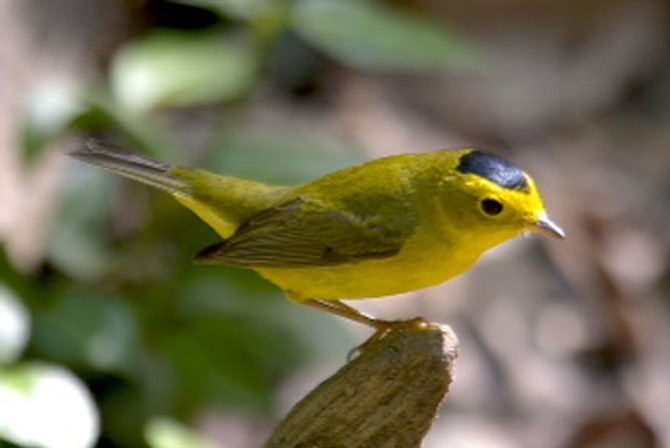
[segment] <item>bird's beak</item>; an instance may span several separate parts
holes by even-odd
[[[565,239],[565,232],[561,228],[545,215],[544,214],[529,225],[529,229],[531,232],[548,236],[559,239]]]

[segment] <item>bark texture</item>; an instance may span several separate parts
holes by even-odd
[[[397,328],[380,338],[374,337],[363,345],[358,356],[319,386],[294,407],[274,432],[267,444],[267,448],[324,448],[389,447],[406,448],[419,447],[432,423],[453,379],[453,363],[457,356],[457,338],[449,327],[432,325],[428,327],[410,326]]]

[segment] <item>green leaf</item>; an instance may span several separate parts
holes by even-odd
[[[80,99],[80,92],[73,87],[62,83],[52,83],[41,86],[30,95],[28,106],[24,117],[22,133],[24,158],[27,162],[31,162],[37,158],[45,148],[49,142],[63,133],[83,111]]]
[[[0,365],[16,360],[20,355],[28,341],[30,333],[30,316],[20,300],[4,285],[0,282]]]
[[[172,0],[176,3],[186,4],[212,10],[228,16],[243,19],[252,19],[264,13],[273,4],[273,0]]]
[[[47,259],[56,266],[73,278],[83,280],[92,280],[99,277],[107,265],[111,256],[108,224],[113,197],[114,182],[112,177],[102,174],[98,169],[90,167],[84,168],[78,167],[78,169],[72,169],[65,185],[65,198],[59,211],[56,223],[51,232],[46,251]]]
[[[215,448],[214,444],[206,440],[194,431],[186,426],[171,419],[165,418],[157,418],[152,420],[146,425],[145,432],[145,438],[150,448]]]
[[[291,130],[281,129],[277,131],[261,130],[253,128],[230,130],[225,133],[216,150],[211,152],[209,166],[212,170],[230,175],[259,180],[271,183],[288,185],[310,181],[334,171],[354,165],[363,161],[363,156],[324,139],[318,139],[297,133]]]
[[[123,48],[116,56],[113,62],[111,78],[113,92],[120,104],[131,111],[142,113],[160,106],[182,107],[213,103],[237,98],[246,93],[256,80],[257,62],[256,53],[248,41],[217,31],[200,32],[157,31]]]
[[[30,363],[0,370],[0,434],[0,438],[22,446],[53,448],[67,447],[74,448],[87,448],[92,446],[98,437],[99,429],[99,416],[91,395],[80,380],[68,371],[60,367],[41,363]]]
[[[130,111],[116,102],[109,91],[101,90],[89,92],[84,101],[87,107],[86,113],[81,116],[74,125],[85,132],[93,130],[108,129],[124,137],[124,146],[133,151],[147,153],[154,157],[179,163],[180,152],[176,150],[173,137],[161,127],[151,120]]]
[[[215,315],[222,315],[226,319],[232,319],[237,325],[247,321],[259,347],[253,351],[273,350],[274,342],[270,336],[270,343],[265,342],[265,334],[285,334],[280,338],[283,348],[278,348],[275,352],[284,353],[289,346],[294,353],[294,358],[283,356],[274,360],[264,368],[270,371],[289,369],[294,370],[297,363],[309,357],[330,362],[334,359],[338,361],[344,359],[356,341],[352,334],[342,326],[342,320],[326,313],[318,312],[305,306],[290,302],[276,287],[249,270],[236,269],[216,266],[192,271],[188,276],[173,287],[177,295],[176,305],[180,315],[201,323],[203,318],[208,319]],[[237,340],[231,343],[241,346],[248,345]],[[277,368],[287,362],[287,367]]]
[[[476,68],[477,59],[474,50],[456,33],[438,24],[382,5],[359,0],[301,0],[295,9],[292,20],[292,27],[308,41],[344,64],[361,69],[432,73]]]
[[[164,336],[166,354],[173,362],[177,373],[179,389],[184,391],[186,402],[195,407],[214,404],[266,413],[271,407],[274,386],[290,371],[294,369],[304,356],[304,348],[297,338],[287,330],[253,317],[215,315],[210,315],[193,318]]]
[[[139,333],[134,316],[124,302],[112,296],[94,292],[79,291],[68,293],[55,303],[52,308],[36,316],[34,343],[35,349],[42,355],[70,364],[84,365],[99,370],[132,373],[136,365],[139,342]]]

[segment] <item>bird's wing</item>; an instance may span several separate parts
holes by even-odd
[[[302,198],[297,198],[274,208],[259,213],[245,223],[229,238],[221,243],[208,247],[197,256],[195,260],[206,263],[218,263],[241,267],[309,267],[341,265],[371,259],[383,259],[397,254],[413,230],[411,219],[402,213],[391,216],[376,214],[361,215],[330,209]]]

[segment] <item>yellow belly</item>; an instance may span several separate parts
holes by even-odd
[[[395,257],[382,260],[369,260],[354,264],[328,267],[290,268],[262,268],[257,270],[261,275],[288,292],[294,300],[322,299],[320,300],[357,299],[379,297],[421,289],[441,283],[469,269],[476,261],[481,252],[464,251],[458,245],[437,243],[433,241],[417,241],[409,245]]]

